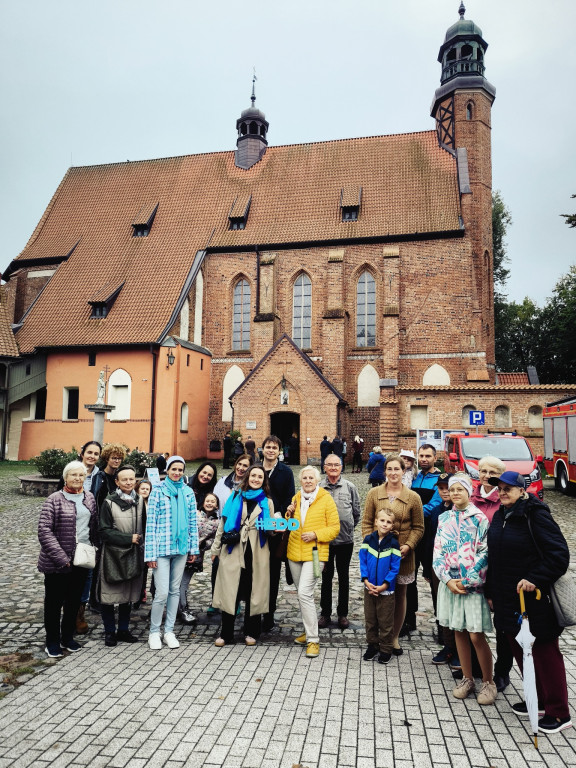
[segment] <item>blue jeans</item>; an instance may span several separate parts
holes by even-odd
[[[93,574],[93,569],[89,569],[87,572],[87,578],[85,584],[83,593],[81,599],[81,603],[85,604],[89,602],[91,586]]]
[[[173,632],[179,601],[180,584],[188,555],[170,555],[157,558],[157,567],[154,571],[155,593],[150,616],[150,634],[159,633],[165,604],[166,606],[166,617],[164,629],[165,634]]]

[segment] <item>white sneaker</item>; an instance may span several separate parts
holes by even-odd
[[[159,633],[153,633],[149,635],[148,643],[150,649],[155,650],[160,650],[162,647],[162,642],[161,637]]]
[[[163,641],[169,648],[173,649],[178,648],[180,644],[176,637],[174,633],[170,632],[171,633],[165,633],[163,637]]]

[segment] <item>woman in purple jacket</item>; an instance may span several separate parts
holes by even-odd
[[[84,491],[83,486],[86,475],[86,468],[81,461],[72,461],[63,470],[64,487],[47,498],[42,507],[39,518],[38,533],[41,548],[37,569],[45,575],[44,621],[46,633],[46,654],[54,659],[62,656],[62,648],[74,653],[82,648],[73,638],[78,611],[88,570],[73,565],[74,556],[77,542],[92,544],[96,541],[97,519],[97,510],[94,496],[89,492]]]

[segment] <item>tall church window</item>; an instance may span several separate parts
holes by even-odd
[[[301,348],[311,348],[311,282],[309,277],[305,274],[301,274],[294,283],[293,296],[293,341]]]
[[[233,350],[248,350],[250,347],[250,309],[251,293],[249,284],[246,279],[241,279],[234,285],[233,302],[233,341],[232,346]]]
[[[375,280],[370,272],[366,271],[361,274],[357,284],[357,311],[356,334],[356,346],[361,347],[373,347],[376,343],[375,333],[376,323],[376,295]]]

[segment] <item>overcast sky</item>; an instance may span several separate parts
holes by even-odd
[[[257,73],[257,104],[270,122],[268,138],[272,145],[427,130],[435,126],[428,112],[441,74],[437,56],[447,28],[458,19],[459,0],[213,0],[0,0],[0,180],[0,272],[24,247],[68,167],[235,149],[235,120],[249,103],[253,65]],[[493,187],[500,190],[514,218],[507,242],[513,276],[507,287],[510,299],[521,300],[526,294],[542,304],[558,280],[576,260],[576,231],[568,228],[559,214],[576,212],[576,164],[574,146],[576,101],[574,94],[576,3],[572,0],[468,0],[466,16],[479,25],[488,44],[485,76],[498,89],[493,111]]]

